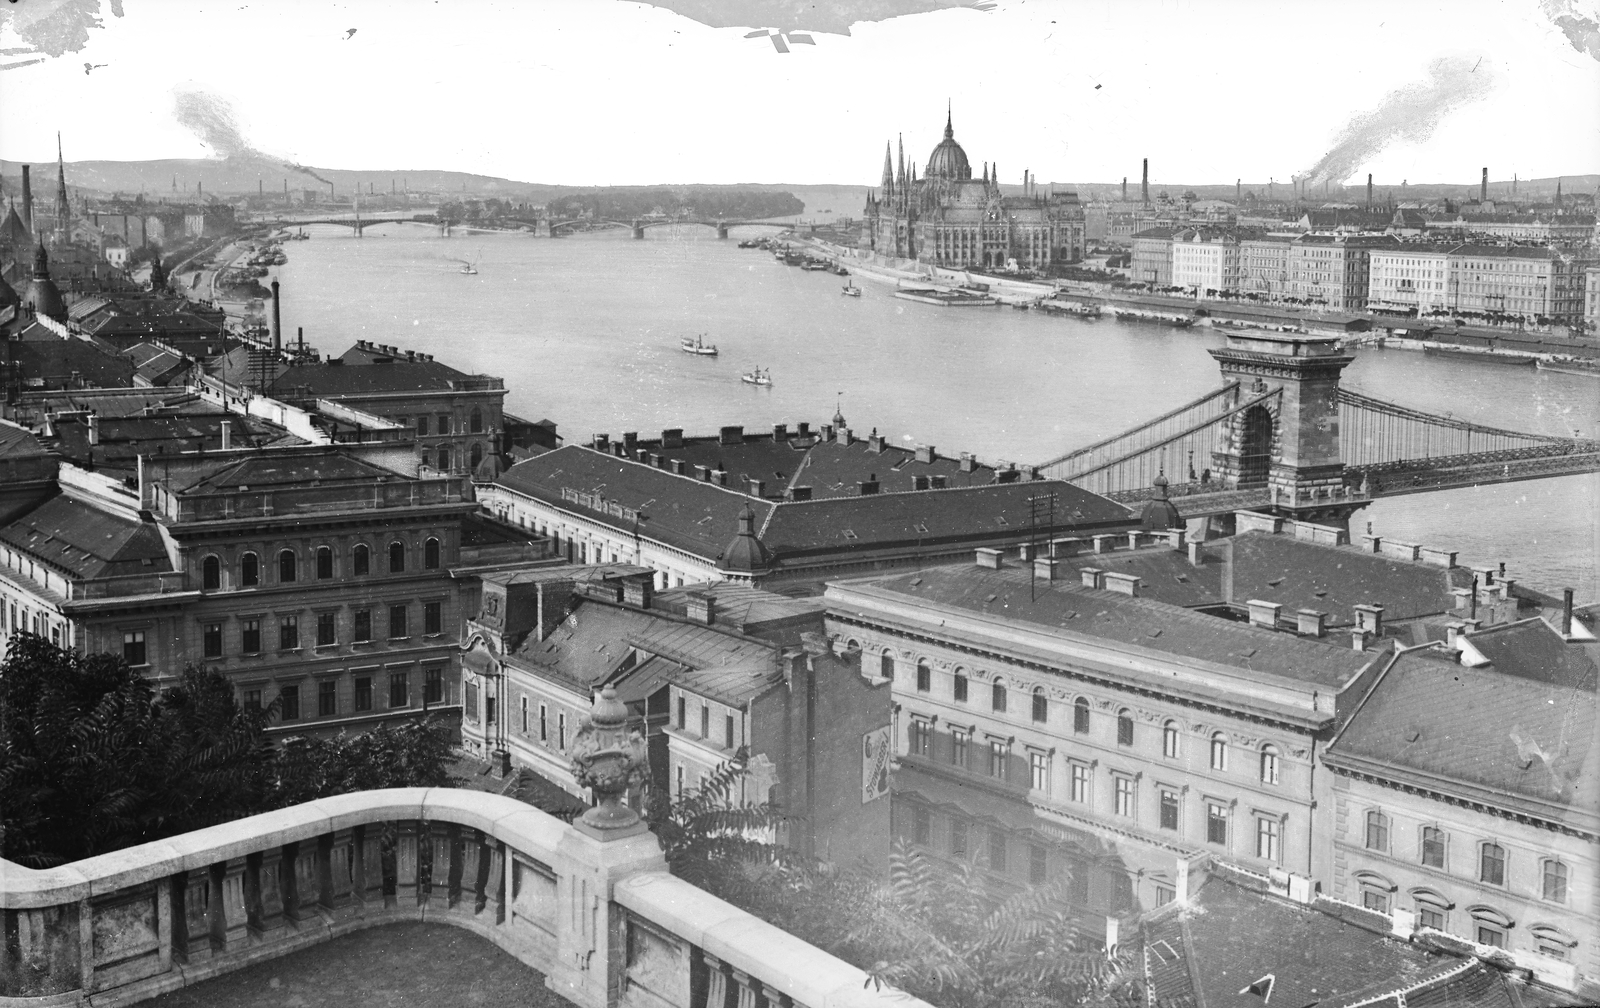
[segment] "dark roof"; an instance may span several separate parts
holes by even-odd
[[[160,534],[155,524],[119,517],[59,493],[0,530],[0,539],[84,578],[164,572],[172,569]]]
[[[41,457],[48,454],[32,432],[21,426],[8,422],[0,422],[0,458],[14,458]]]
[[[1030,583],[1029,570],[1012,565],[995,570],[972,564],[932,568],[865,582],[860,585],[917,599],[926,605],[951,607],[1022,625],[1037,632],[1069,638],[1085,637],[1172,656],[1210,662],[1338,689],[1379,656],[1318,640],[1298,637],[1176,607],[1151,598],[1138,598],[1062,580]]]
[[[1263,531],[1251,531],[1232,538],[1232,600],[1241,603],[1253,599],[1281,603],[1284,617],[1299,609],[1313,609],[1329,613],[1328,626],[1350,625],[1354,622],[1353,607],[1358,604],[1384,605],[1386,622],[1448,612],[1456,604],[1450,589],[1472,585],[1472,572],[1464,568],[1452,568],[1372,554],[1354,546],[1332,546]],[[1207,543],[1206,555],[1226,562],[1226,550]]]
[[[72,382],[74,372],[80,382],[105,387],[124,387],[132,384],[136,367],[127,359],[82,339],[62,339],[58,337],[50,340],[24,339],[10,342],[10,358],[16,363],[25,387],[33,380],[35,387],[59,387]]]
[[[1492,663],[1473,668],[1436,649],[1411,650],[1395,656],[1324,757],[1329,766],[1377,775],[1393,781],[1570,825],[1594,833],[1600,826],[1600,745],[1596,741],[1596,685],[1600,643],[1566,643],[1545,620],[1536,618],[1487,629],[1468,637],[1469,645]]]
[[[1429,950],[1324,912],[1322,901],[1308,906],[1295,903],[1219,874],[1210,875],[1192,899],[1192,906],[1173,904],[1144,920],[1144,955],[1157,1008],[1262,1008],[1263,1004],[1323,1008],[1336,1008],[1373,1001],[1393,991],[1427,990],[1455,980],[1470,960]],[[1270,977],[1270,1000],[1263,996]],[[1376,925],[1385,919],[1373,914]]]
[[[304,444],[302,439],[263,419],[216,413],[198,413],[148,416],[102,417],[99,421],[99,444],[90,445],[88,424],[75,419],[57,422],[54,427],[58,449],[64,457],[96,469],[136,470],[136,456],[221,448],[221,425],[225,420],[231,424],[231,444],[235,448]]]
[[[178,492],[220,493],[248,488],[253,491],[285,486],[295,488],[306,486],[313,480],[330,483],[364,480],[377,478],[402,479],[398,473],[338,450],[279,452],[221,461],[203,477],[185,487],[177,488]]]
[[[277,396],[324,397],[370,393],[399,393],[415,391],[448,391],[485,380],[483,376],[473,376],[440,362],[420,357],[396,356],[365,349],[358,345],[334,362],[294,365],[286,368],[272,386]]]

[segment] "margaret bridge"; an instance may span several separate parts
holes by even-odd
[[[1600,471],[1600,440],[1513,431],[1406,408],[1340,387],[1340,373],[1352,360],[1335,337],[1264,332],[1254,334],[1230,333],[1227,347],[1210,351],[1221,366],[1223,386],[1120,434],[1038,464],[1039,475],[1066,481],[1131,505],[1165,492],[1186,519],[1226,520],[1238,510],[1272,511],[1309,521],[1345,526],[1352,513],[1379,497]],[[1171,485],[1157,488],[1158,475]]]

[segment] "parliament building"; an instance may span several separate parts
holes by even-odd
[[[867,194],[860,247],[885,256],[950,267],[1008,268],[1013,260],[1019,268],[1040,269],[1081,260],[1084,251],[1085,217],[1076,192],[1038,192],[1028,176],[1021,196],[1002,195],[996,169],[986,165],[980,178],[975,179],[964,150],[954,139],[952,122],[948,117],[943,138],[930,154],[924,176],[919,178],[914,163],[908,170],[902,143],[897,166],[886,144],[881,187]]]

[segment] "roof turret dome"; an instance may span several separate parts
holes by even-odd
[[[50,318],[59,322],[66,322],[67,312],[63,297],[59,289],[50,276],[48,265],[48,254],[41,243],[35,248],[34,271],[27,290],[27,302],[36,314]]]
[[[970,180],[972,176],[969,162],[963,148],[954,140],[952,120],[947,112],[947,124],[944,131],[944,136],[931,153],[925,174],[928,179],[941,178],[951,180]]]
[[[1142,529],[1146,531],[1163,531],[1172,529],[1183,528],[1185,523],[1175,506],[1168,497],[1169,482],[1163,473],[1159,473],[1153,482],[1154,494],[1143,506],[1140,519]]]
[[[770,553],[754,531],[755,511],[747,504],[741,508],[738,517],[738,534],[726,548],[718,563],[718,568],[725,571],[749,573],[764,571],[770,564]]]

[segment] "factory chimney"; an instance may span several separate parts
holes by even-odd
[[[1143,159],[1141,190],[1141,199],[1144,204],[1148,204],[1149,200],[1149,183],[1148,158]]]
[[[31,187],[30,170],[30,165],[21,165],[22,181],[23,215],[23,222],[31,235],[34,231],[33,212],[33,203]]]
[[[1488,171],[1487,167],[1483,167],[1481,171],[1480,194],[1480,202],[1487,202],[1488,192]]]
[[[1370,172],[1367,177],[1366,190],[1366,208],[1370,211],[1372,206],[1373,192],[1373,176]]]
[[[273,349],[280,352],[282,348],[281,335],[281,319],[280,286],[276,279],[271,283],[272,299],[272,331]]]
[[[1236,185],[1235,202],[1237,204],[1242,202],[1242,179],[1236,178]]]
[[[1121,200],[1126,203],[1127,197],[1127,178],[1125,175],[1122,180],[1121,191]]]

